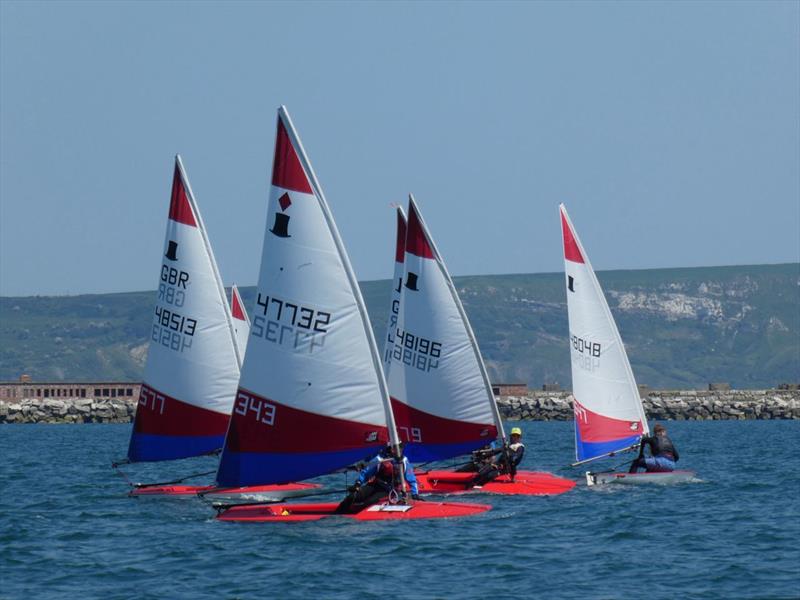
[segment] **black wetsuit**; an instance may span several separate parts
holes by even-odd
[[[509,444],[507,456],[503,449],[493,452],[500,455],[500,459],[495,463],[488,463],[479,468],[473,484],[477,486],[481,486],[498,477],[501,474],[508,473],[515,476],[517,467],[523,459],[525,448],[523,443],[519,442],[513,444]]]
[[[648,471],[670,471],[674,470],[674,463],[680,458],[677,450],[667,435],[654,435],[641,437],[639,456],[631,465],[629,473],[636,473],[639,468],[644,468]],[[650,450],[651,458],[645,458],[644,453],[645,446],[649,446]]]
[[[338,506],[335,512],[338,514],[349,514],[356,513],[388,496],[393,488],[393,481],[388,481],[379,475],[362,485],[354,485],[348,494]]]
[[[674,461],[679,460],[679,455],[677,450],[667,435],[654,435],[652,436],[644,436],[641,440],[640,454],[643,453],[644,446],[649,446],[652,457],[664,457]]]

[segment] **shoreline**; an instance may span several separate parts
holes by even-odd
[[[727,390],[721,391],[677,390],[649,391],[642,399],[647,416],[652,420],[800,420],[800,390],[770,390]],[[105,399],[95,398],[37,399],[33,398],[9,403],[0,401],[0,424],[22,424],[45,423],[59,424],[104,423],[129,423],[133,421],[137,404],[135,399]],[[496,399],[502,418],[509,420],[554,421],[569,421],[574,418],[570,398],[572,393],[565,391],[556,392],[530,391],[525,395],[500,396]]]

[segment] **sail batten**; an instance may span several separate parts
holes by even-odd
[[[627,449],[636,444],[642,435],[649,433],[648,425],[631,367],[617,327],[591,264],[563,204],[559,206],[565,262],[565,277],[568,311],[575,425],[576,457],[579,464]]]

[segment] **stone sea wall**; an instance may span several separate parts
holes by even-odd
[[[136,399],[93,399],[89,398],[71,399],[51,399],[26,399],[13,403],[0,402],[0,424],[7,423],[128,423],[132,421],[135,413],[137,403]]]
[[[800,390],[740,390],[706,391],[682,390],[678,391],[650,391],[643,401],[648,417],[653,420],[743,420],[766,419],[800,419]],[[25,399],[12,403],[0,402],[0,424],[9,423],[127,423],[133,420],[137,402],[132,399],[52,399]],[[502,396],[498,398],[498,405],[504,418],[512,420],[572,420],[573,416],[569,392],[546,392],[532,391],[524,396]]]
[[[676,391],[651,391],[642,398],[647,417],[652,420],[745,420],[768,419],[800,419],[800,390],[734,390],[714,391],[680,390]],[[573,420],[573,413],[569,392],[543,392],[533,391],[524,396],[508,396],[498,398],[499,409],[504,418],[512,420]]]

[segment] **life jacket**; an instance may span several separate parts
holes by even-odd
[[[644,439],[643,441],[650,446],[651,453],[653,457],[662,457],[673,461],[677,461],[679,457],[678,453],[668,436],[664,435],[654,435]]]

